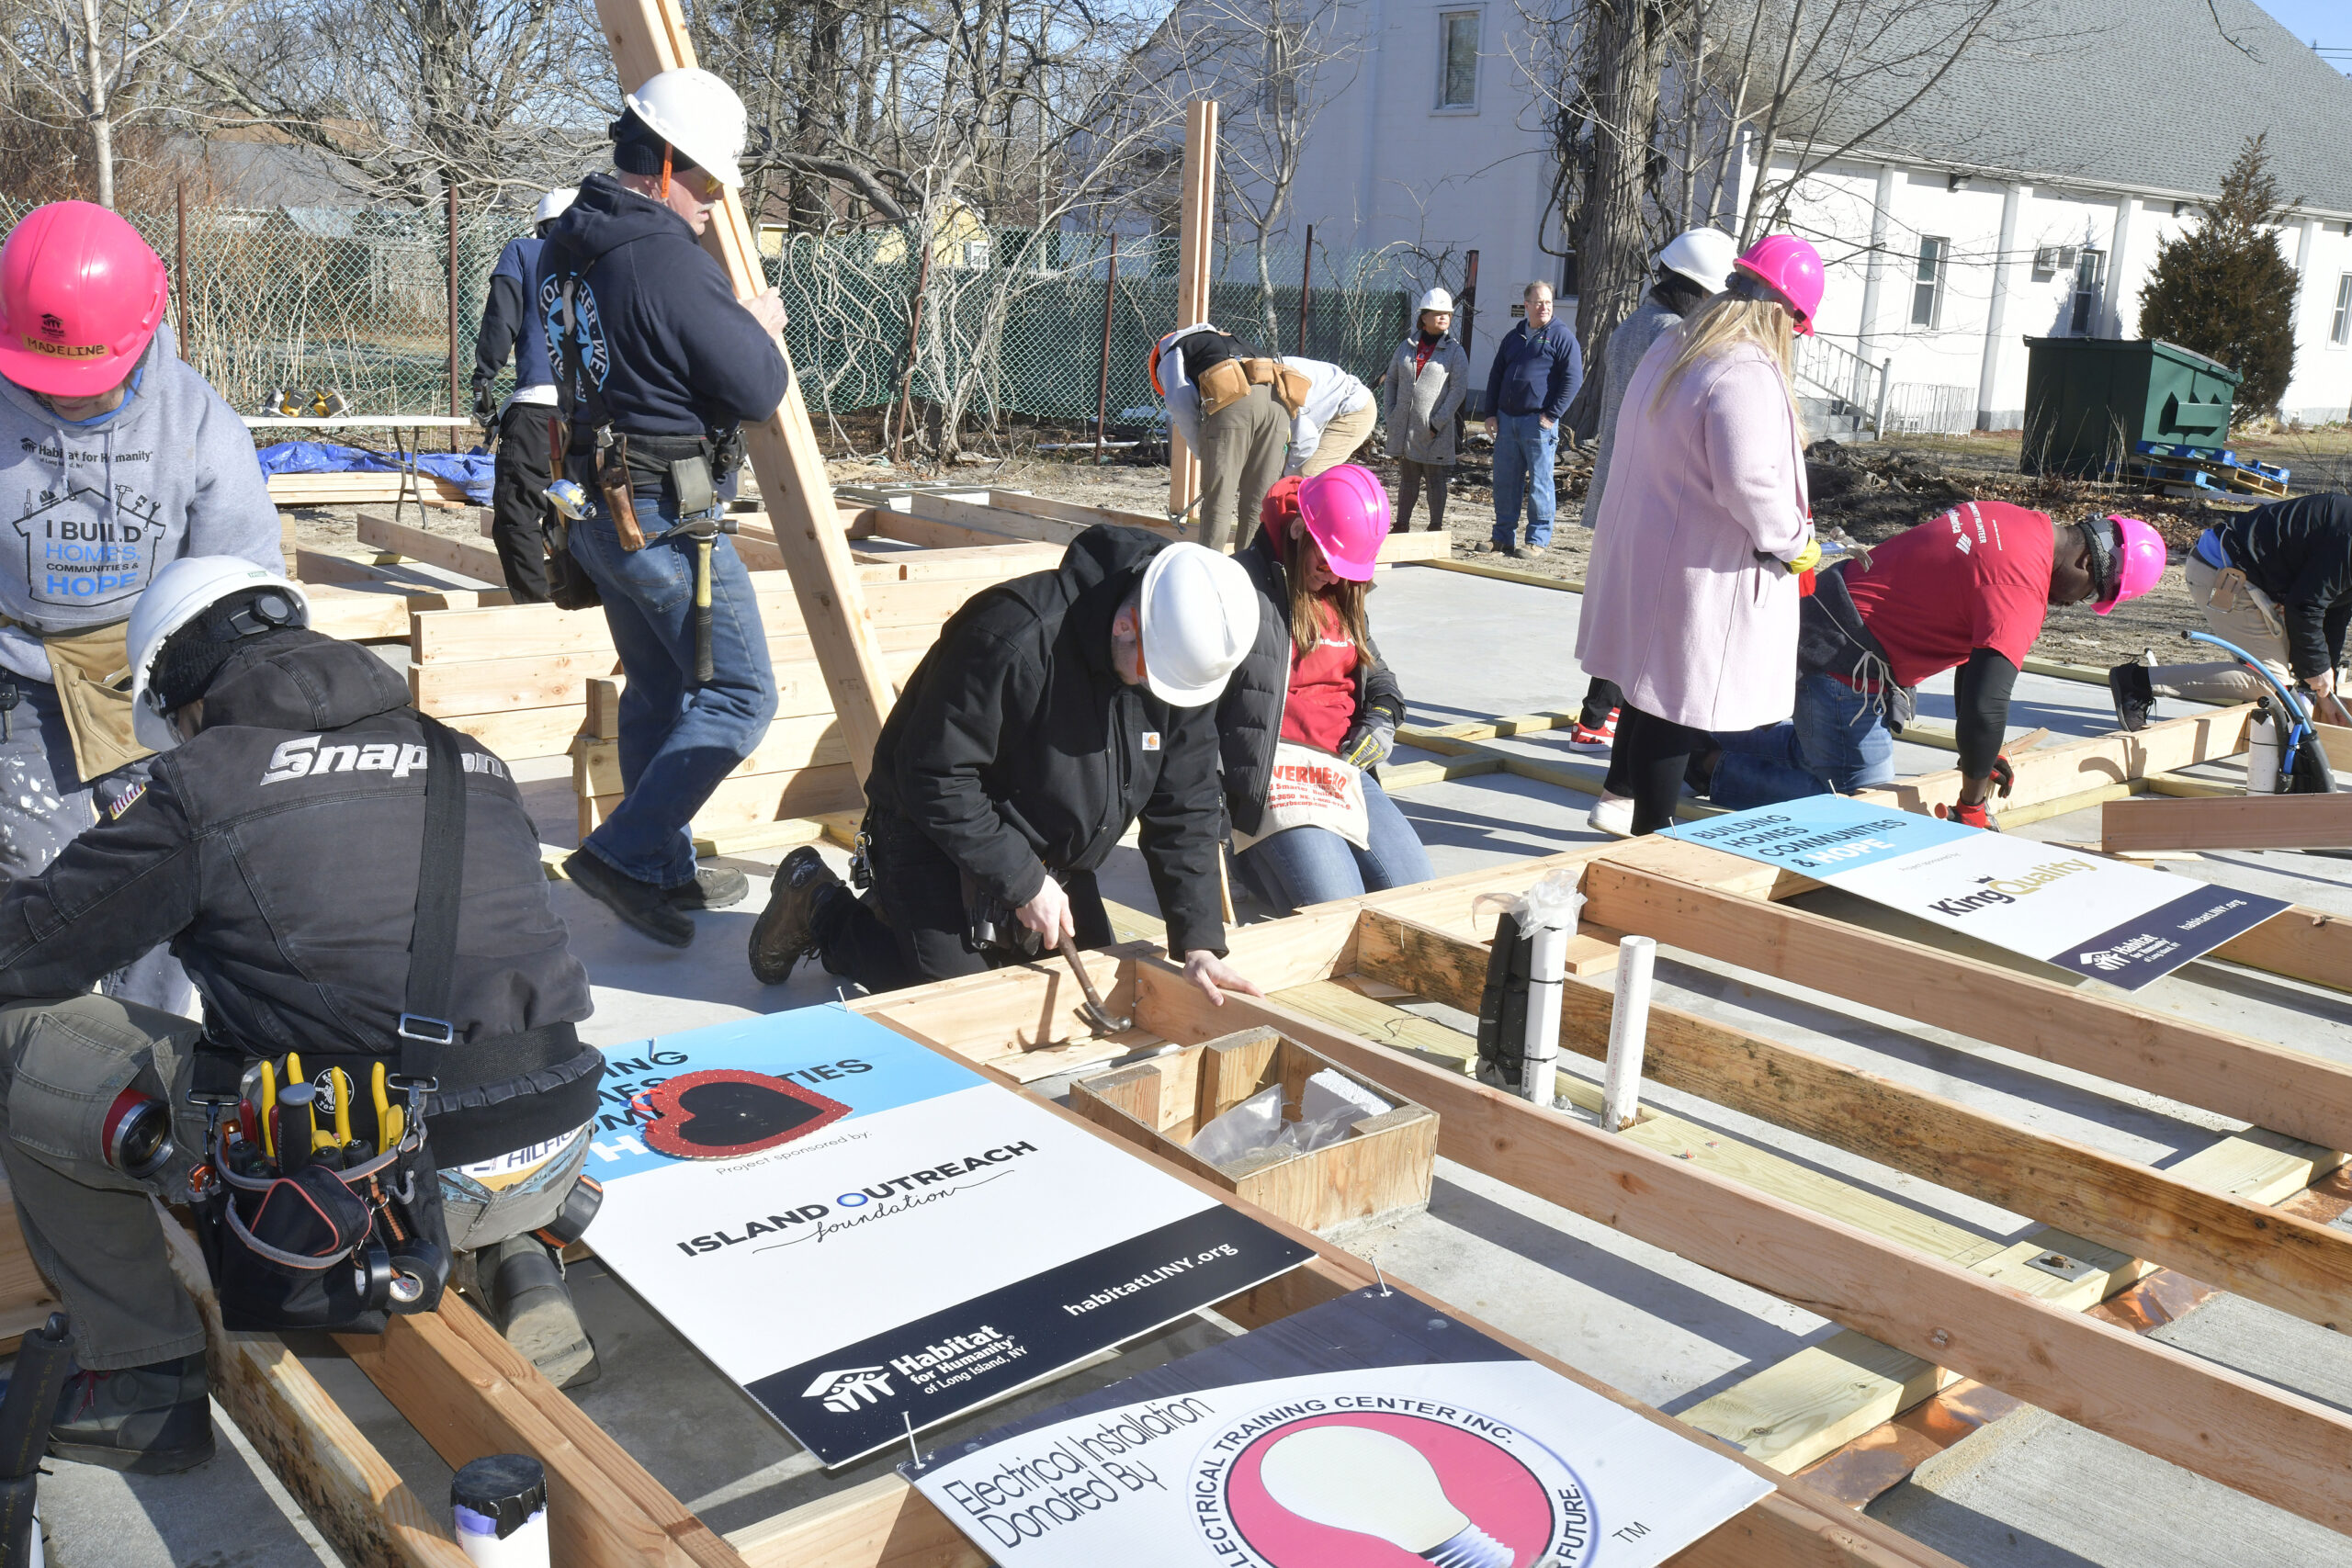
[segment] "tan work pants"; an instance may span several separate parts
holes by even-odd
[[[1300,468],[1302,477],[1310,478],[1351,460],[1372,433],[1377,421],[1378,409],[1376,401],[1369,399],[1362,409],[1336,416],[1323,430],[1317,446]]]
[[[2237,645],[2269,667],[2284,683],[2293,686],[2282,618],[2275,604],[2251,584],[2234,578],[2231,589],[2221,586],[2223,571],[2192,554],[2184,569],[2189,600],[2201,608],[2209,631]],[[2223,703],[2251,702],[2269,694],[2271,688],[2257,676],[2233,661],[2160,665],[2148,671],[2154,694]]]
[[[1255,536],[1265,495],[1282,474],[1290,426],[1289,418],[1264,384],[1250,386],[1246,396],[1201,419],[1202,509],[1203,541],[1212,549],[1244,547]]]

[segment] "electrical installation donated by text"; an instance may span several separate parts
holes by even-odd
[[[1137,1276],[1126,1282],[1107,1287],[1075,1303],[1064,1303],[1062,1310],[1070,1316],[1077,1316],[1122,1298],[1135,1294],[1182,1274],[1194,1267],[1238,1255],[1238,1249],[1230,1244],[1223,1244],[1189,1258],[1178,1258]]]

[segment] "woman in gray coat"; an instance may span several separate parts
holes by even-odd
[[[1430,531],[1443,531],[1448,482],[1455,461],[1455,418],[1468,389],[1470,369],[1466,351],[1448,335],[1453,309],[1451,295],[1442,288],[1432,288],[1419,301],[1418,333],[1398,344],[1384,379],[1388,455],[1400,462],[1401,480],[1392,532],[1408,532],[1417,495],[1426,489]]]

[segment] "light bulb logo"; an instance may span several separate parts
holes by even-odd
[[[1265,1450],[1258,1474],[1268,1495],[1283,1508],[1317,1525],[1373,1536],[1441,1568],[1515,1568],[1516,1553],[1482,1529],[1449,1496],[1434,1465],[1413,1443],[1393,1433],[1351,1424],[1310,1426],[1281,1437]]]

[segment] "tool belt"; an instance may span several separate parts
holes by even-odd
[[[1204,417],[1212,416],[1245,399],[1253,386],[1268,386],[1275,400],[1295,419],[1302,410],[1312,388],[1309,377],[1272,358],[1238,358],[1227,357],[1204,367],[1195,380]]]
[[[72,633],[49,633],[31,624],[0,615],[0,625],[15,626],[40,637],[49,661],[81,782],[85,784],[154,753],[135,739],[127,641],[127,621]]]

